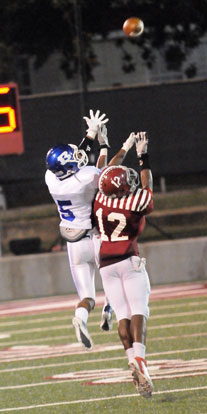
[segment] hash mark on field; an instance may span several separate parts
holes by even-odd
[[[19,407],[7,408],[0,409],[0,412],[7,413],[5,412],[18,411],[28,410],[32,409],[49,407],[62,406],[75,404],[88,403],[118,399],[137,397],[139,397],[138,393],[134,394],[119,395],[107,397],[97,398],[82,400],[69,401],[50,403],[45,404],[33,405],[23,407]],[[207,385],[202,387],[196,387],[180,389],[167,390],[161,391],[157,391],[153,393],[153,396],[171,393],[187,392],[204,390],[207,389]]]

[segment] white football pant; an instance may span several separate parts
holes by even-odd
[[[89,237],[85,237],[79,241],[73,243],[67,242],[67,248],[70,266],[72,276],[78,295],[81,300],[85,298],[91,298],[95,300],[95,273],[96,265],[98,268],[99,258],[99,253],[101,241],[100,237],[92,230],[87,233],[91,236]]]
[[[148,305],[150,292],[150,281],[145,266],[145,259],[141,259],[136,256],[132,256],[132,257],[108,266],[102,267],[100,271],[105,294],[109,300],[110,304],[114,310],[116,315],[117,321],[124,319],[128,319],[131,320],[132,315],[144,315],[147,319],[149,316],[149,309]]]

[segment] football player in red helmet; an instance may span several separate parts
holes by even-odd
[[[145,216],[153,211],[152,177],[147,150],[148,140],[146,132],[139,132],[136,136],[136,149],[139,162],[141,187],[138,187],[139,183],[138,173],[133,169],[122,166],[108,166],[102,172],[99,178],[99,191],[96,196],[94,204],[94,214],[96,225],[101,236],[102,242],[100,250],[100,271],[105,292],[116,315],[118,323],[118,332],[127,356],[135,385],[139,393],[147,398],[152,397],[153,385],[148,372],[145,356],[146,334],[146,324],[149,314],[148,306],[150,290],[150,284],[145,265],[145,259],[140,257],[137,241],[145,226]]]
[[[134,169],[123,166],[108,166],[102,173],[99,179],[99,190],[105,195],[115,198],[117,197],[120,198],[125,195],[129,195],[130,193],[134,191],[139,184],[139,175]]]

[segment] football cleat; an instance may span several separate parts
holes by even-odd
[[[79,318],[78,317],[74,317],[72,321],[73,327],[74,325],[76,335],[78,342],[82,343],[83,344],[85,348],[90,349],[92,348],[93,344],[92,340],[87,329],[87,327],[85,323]]]
[[[113,310],[109,304],[107,305],[105,305],[102,311],[102,317],[100,325],[100,328],[104,331],[108,331],[112,329],[113,323]]]
[[[134,384],[139,394],[146,398],[150,398],[152,395],[153,389],[153,385],[148,372],[147,368],[147,364],[146,360],[140,357],[135,357],[133,361],[129,363],[129,366],[131,370]]]

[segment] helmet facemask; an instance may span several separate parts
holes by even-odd
[[[130,188],[130,192],[134,192],[136,188],[139,184],[139,176],[137,172],[135,170],[131,168],[127,168],[126,172],[127,174],[127,183],[129,184]]]

